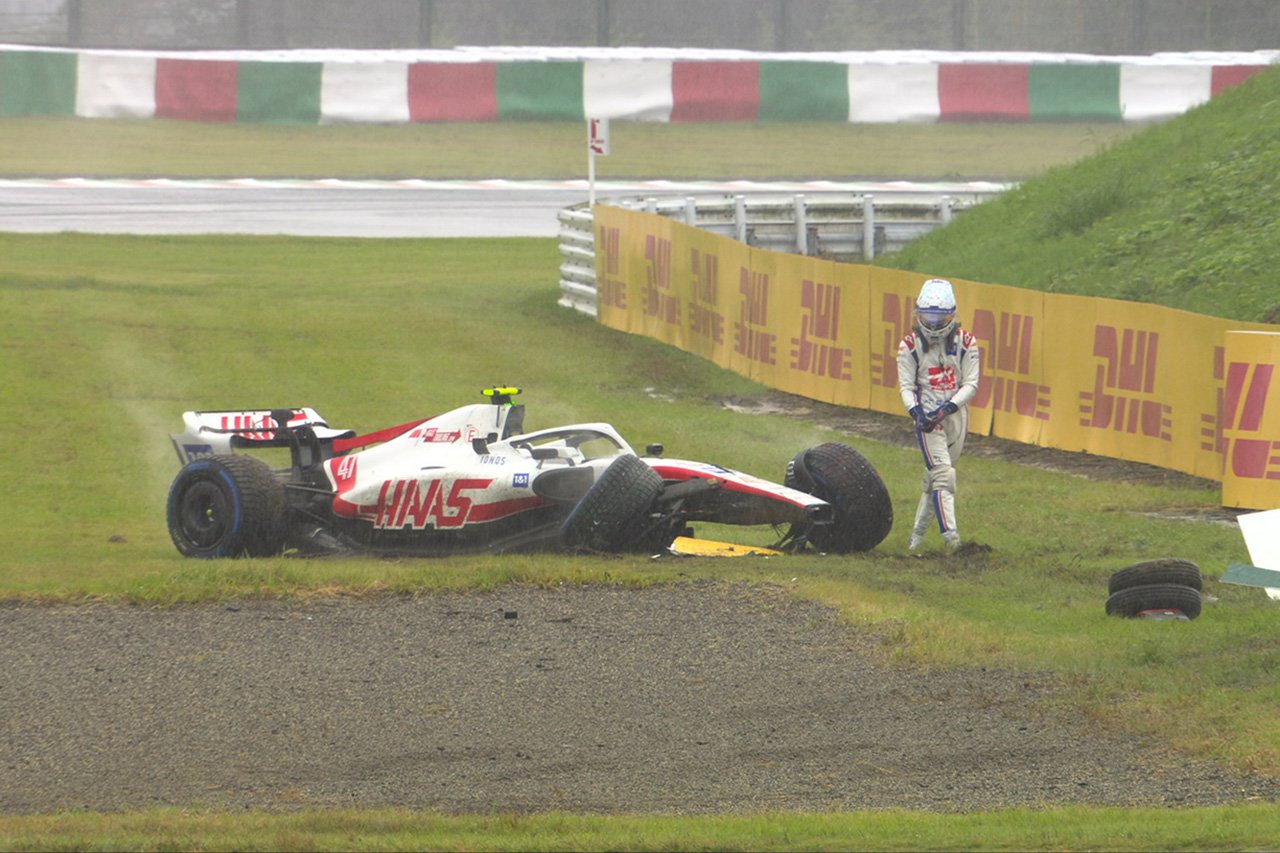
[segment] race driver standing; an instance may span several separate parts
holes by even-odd
[[[968,404],[978,391],[981,369],[977,339],[958,325],[956,318],[957,307],[952,283],[941,278],[924,281],[916,303],[912,330],[900,341],[897,358],[900,391],[904,406],[913,419],[917,439],[925,464],[922,491],[908,544],[909,550],[920,550],[932,521],[936,521],[947,549],[953,551],[961,546],[956,517],[956,475],[954,465],[962,451],[968,426]]]

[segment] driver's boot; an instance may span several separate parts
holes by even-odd
[[[933,505],[930,494],[926,492],[922,494],[919,501],[908,544],[909,551],[917,551],[922,547],[924,539],[933,520]]]

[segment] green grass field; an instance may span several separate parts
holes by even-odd
[[[583,178],[587,170],[586,126],[578,123],[552,123],[286,126],[197,124],[165,121],[0,118],[0,176],[319,177],[360,178]],[[614,123],[611,128],[611,155],[597,159],[598,178],[733,179],[986,178],[1018,181],[1098,152],[1139,132],[1139,126],[1114,123],[971,125],[855,125],[832,123],[728,124]]]
[[[962,563],[907,557],[901,526],[872,554],[852,558],[655,562],[641,557],[599,562],[540,556],[411,561],[268,559],[202,562],[181,559],[168,540],[163,520],[164,493],[178,465],[166,438],[185,408],[309,403],[335,423],[366,430],[476,399],[480,387],[497,382],[523,385],[531,427],[571,420],[610,419],[636,442],[664,441],[673,454],[710,459],[776,478],[793,451],[826,440],[849,440],[873,461],[891,487],[899,519],[911,513],[919,473],[914,452],[832,433],[782,416],[744,416],[707,403],[710,394],[759,394],[752,383],[646,339],[618,334],[557,306],[554,241],[391,241],[7,235],[0,238],[0,290],[7,368],[0,434],[9,448],[9,510],[0,565],[0,596],[42,599],[133,601],[144,605],[245,596],[490,587],[510,581],[660,583],[696,576],[780,584],[838,607],[852,623],[884,628],[902,666],[972,663],[1057,672],[1072,687],[1069,700],[1104,724],[1171,738],[1178,748],[1265,773],[1277,770],[1274,659],[1272,606],[1254,590],[1209,583],[1215,601],[1195,623],[1146,623],[1104,617],[1106,578],[1128,562],[1167,554],[1197,560],[1211,579],[1245,554],[1238,532],[1219,525],[1153,518],[1162,507],[1212,507],[1217,492],[1092,482],[994,460],[971,458],[962,463],[968,533],[995,550]],[[1022,814],[984,822],[981,839],[938,819],[912,815],[823,818],[778,848],[805,849],[835,820],[923,823],[956,846],[1058,847],[1091,846],[1068,821]],[[150,841],[126,832],[124,846],[305,848],[333,842],[323,813],[288,830],[263,815],[264,834],[244,835],[212,816],[199,816],[201,844],[185,833],[195,816],[156,814]],[[58,847],[46,818],[0,818],[0,846]],[[745,818],[725,837],[718,822],[692,822],[677,834],[718,846],[748,848],[764,827]],[[609,835],[608,821],[591,824],[617,847],[669,847],[666,819]],[[407,814],[389,846],[433,848],[437,824]],[[1262,810],[1247,808],[1223,818],[1257,843],[1268,832]],[[372,844],[399,821],[382,814],[352,846]],[[1123,810],[1096,815],[1111,834],[1127,824]],[[508,332],[505,346],[481,346],[497,324]],[[482,825],[459,847],[484,848],[488,834]],[[1183,839],[1157,831],[1151,847],[1177,846]],[[89,828],[65,844],[80,848],[99,831]],[[530,844],[545,830],[535,819],[528,826]]]
[[[1274,606],[1255,590],[1216,583],[1227,563],[1248,559],[1238,531],[1222,525],[1156,517],[1160,509],[1215,507],[1217,491],[1090,481],[992,459],[968,458],[961,463],[965,532],[993,550],[958,561],[907,557],[903,524],[873,553],[857,557],[663,561],[477,557],[412,561],[264,559],[200,563],[179,558],[164,529],[164,498],[177,464],[167,438],[185,409],[269,405],[313,405],[335,425],[371,429],[477,400],[480,387],[497,383],[521,385],[530,428],[573,420],[611,420],[636,444],[662,440],[673,455],[719,461],[775,480],[794,451],[827,440],[849,441],[870,459],[890,486],[898,519],[911,516],[919,477],[916,453],[773,415],[742,416],[707,401],[714,394],[752,396],[763,389],[684,353],[612,331],[556,306],[558,254],[552,240],[324,240],[228,237],[116,237],[0,234],[0,337],[5,352],[0,437],[5,443],[8,498],[0,561],[0,599],[133,602],[148,606],[239,597],[490,587],[513,581],[648,584],[698,577],[779,584],[837,607],[852,624],[883,630],[891,657],[903,666],[981,665],[1055,673],[1068,688],[1063,701],[1105,726],[1166,740],[1177,753],[1211,757],[1239,770],[1280,774],[1280,707]],[[0,815],[0,848],[9,849],[1262,849],[1276,846],[1274,803],[1196,809],[1048,809],[954,816],[908,813],[591,818],[566,815],[453,817],[394,811],[235,815],[171,810],[114,815]],[[503,125],[436,135],[433,128],[248,129],[6,119],[0,123],[7,175],[136,174],[269,176],[296,173],[344,176],[565,176],[582,156],[578,127],[521,126],[521,133],[545,134],[542,144],[513,144]],[[939,156],[917,171],[893,160],[825,159],[806,160],[794,127],[719,127],[718,131],[615,127],[615,151],[653,131],[686,155],[629,166],[638,177],[929,176],[1029,178],[1108,147],[1099,141],[1003,172],[991,171],[1009,128],[986,129],[963,162],[947,160],[942,127],[923,146]],[[1129,563],[1160,555],[1199,562],[1211,599],[1193,623],[1109,619],[1102,614],[1108,575]],[[429,138],[442,147],[427,160],[414,146]],[[14,139],[45,140],[44,150],[14,149]],[[1060,136],[1070,142],[1082,129],[1054,125]]]

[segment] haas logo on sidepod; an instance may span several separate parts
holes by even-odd
[[[382,485],[372,521],[375,528],[399,530],[407,526],[417,530],[433,525],[436,529],[457,528],[467,523],[474,501],[473,492],[482,492],[492,483],[492,479],[464,479],[455,480],[447,489],[441,480],[421,481],[415,479],[386,481]]]

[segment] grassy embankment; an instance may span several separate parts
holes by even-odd
[[[901,525],[878,551],[860,558],[679,561],[475,557],[448,561],[268,560],[198,563],[179,559],[163,530],[163,496],[176,467],[166,437],[184,408],[308,403],[343,427],[372,428],[468,401],[485,384],[510,381],[526,387],[530,427],[577,419],[610,418],[637,443],[663,440],[675,455],[712,459],[774,478],[794,450],[828,439],[848,440],[868,456],[890,484],[899,518],[910,514],[918,476],[915,454],[768,415],[745,417],[706,403],[710,394],[757,394],[752,383],[647,340],[619,335],[554,306],[556,254],[553,241],[382,241],[5,235],[0,238],[0,319],[6,355],[0,433],[10,450],[0,596],[123,600],[155,605],[235,596],[413,591],[522,582],[664,583],[691,576],[779,583],[838,607],[851,622],[883,630],[888,654],[906,666],[984,665],[1057,672],[1066,687],[1062,701],[1106,724],[1165,739],[1174,748],[1261,772],[1280,773],[1274,608],[1254,591],[1214,583],[1227,562],[1246,558],[1238,532],[1222,526],[1151,517],[1155,508],[1212,506],[1217,493],[1087,481],[976,457],[963,462],[967,531],[994,551],[962,561],[907,558]],[[1202,849],[1264,847],[1274,843],[1274,807],[1242,806],[1151,815],[1150,810],[1076,809],[954,817],[911,814],[742,816],[711,819],[447,818],[392,812],[237,817],[168,811],[125,816],[0,817],[0,847],[260,849],[361,848],[573,849],[773,848]],[[1193,624],[1109,620],[1101,613],[1108,574],[1131,561],[1165,555],[1195,559],[1205,569],[1213,601]],[[1211,171],[1224,157],[1206,140],[1185,152]],[[771,174],[823,177],[803,161],[784,158]],[[272,131],[331,144],[334,129]],[[937,169],[944,176],[1030,177],[964,168]],[[108,129],[71,122],[58,133],[95,138]],[[17,171],[27,174],[89,174],[71,165]],[[1251,90],[1205,110],[1243,104],[1254,114]],[[959,276],[939,255],[920,267]],[[966,276],[1012,283],[1000,268]],[[244,159],[211,174],[246,174]],[[502,164],[483,162],[483,175],[510,173]],[[145,136],[148,127],[122,122],[116,129]],[[0,141],[22,125],[1,122]],[[163,149],[135,162],[164,162]]]

